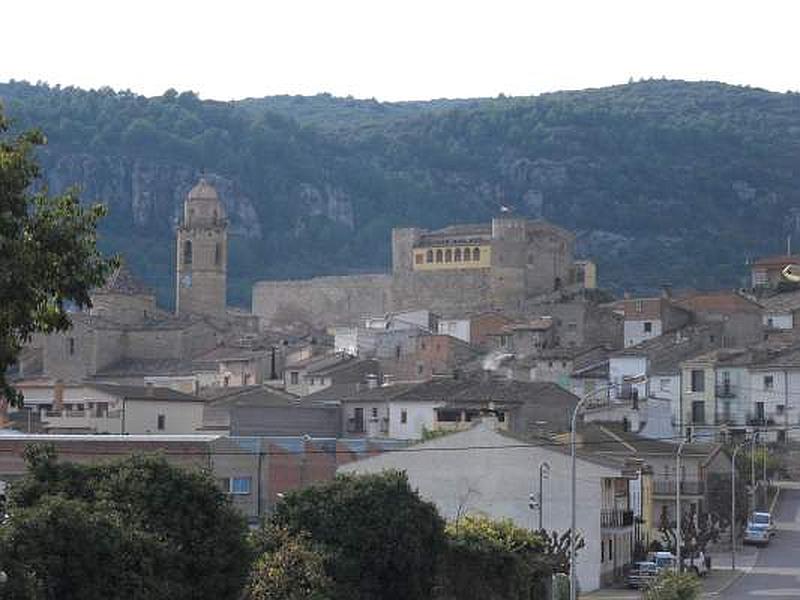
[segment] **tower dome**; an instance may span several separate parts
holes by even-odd
[[[221,225],[225,218],[225,213],[223,205],[215,188],[202,177],[197,184],[189,191],[184,206],[184,222],[187,227],[204,227]]]
[[[216,189],[203,178],[201,178],[197,184],[191,189],[188,195],[188,201],[199,200],[210,200],[219,201],[219,197]]]

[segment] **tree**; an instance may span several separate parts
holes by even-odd
[[[256,537],[256,546],[259,550],[259,556],[256,560],[251,571],[247,596],[248,600],[327,600],[331,592],[331,582],[325,572],[325,554],[315,546],[306,533],[292,534],[287,530],[267,524]]]
[[[27,451],[29,467],[27,475],[12,486],[9,501],[9,511],[12,515],[35,509],[57,497],[84,503],[90,512],[118,524],[125,536],[159,540],[158,569],[160,585],[175,599],[233,599],[238,597],[245,582],[251,558],[250,548],[246,541],[246,525],[208,473],[184,470],[170,465],[162,456],[136,456],[104,464],[88,466],[58,462],[52,447],[32,446]],[[117,577],[114,570],[101,569],[109,578]]]
[[[437,558],[444,542],[444,523],[432,504],[424,501],[410,488],[406,475],[399,472],[392,471],[374,475],[342,475],[332,481],[289,494],[276,508],[272,523],[296,535],[304,530],[326,555],[326,572],[334,582],[332,598],[339,600],[398,600],[412,598],[423,600],[431,597],[436,575]]]
[[[14,364],[23,345],[37,332],[49,333],[65,330],[71,325],[66,308],[71,304],[81,308],[91,306],[89,293],[92,288],[101,285],[117,262],[101,257],[96,245],[97,223],[106,212],[101,204],[83,208],[74,189],[60,196],[49,197],[45,191],[31,191],[41,173],[33,157],[34,148],[45,143],[44,135],[34,131],[15,136],[9,135],[9,124],[0,109],[0,393],[14,405],[21,405],[22,397],[7,381],[5,373]]]
[[[647,590],[644,595],[644,600],[695,600],[700,598],[701,590],[701,586],[698,579],[694,574],[688,573],[676,573],[672,571],[664,571],[653,583]]]
[[[0,588],[0,598],[11,600],[142,600],[169,599],[169,587],[162,585],[162,577],[167,574],[160,559],[165,549],[157,537],[129,530],[114,516],[94,510],[88,503],[55,495],[43,498],[36,506],[16,511],[0,531],[0,567],[8,576],[8,582]]]
[[[543,581],[555,571],[555,564],[563,563],[563,557],[551,555],[549,551],[555,550],[558,555],[562,549],[557,533],[551,537],[544,532],[534,532],[518,527],[510,520],[493,520],[479,515],[467,515],[446,527],[447,544],[440,562],[440,599],[472,600],[526,600],[544,595]]]

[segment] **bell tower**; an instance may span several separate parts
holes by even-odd
[[[176,311],[178,315],[199,314],[222,317],[226,311],[227,222],[223,206],[214,187],[202,180],[190,191],[184,204],[183,219],[177,230]]]

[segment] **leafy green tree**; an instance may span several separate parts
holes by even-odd
[[[672,571],[665,571],[656,579],[646,591],[644,595],[644,600],[697,600],[701,594],[701,585],[699,579],[694,574],[688,573],[676,573]]]
[[[330,597],[332,584],[325,572],[325,554],[318,549],[304,532],[293,534],[285,529],[267,524],[257,535],[256,545],[260,553],[252,568],[247,593],[248,600],[326,600]]]
[[[35,192],[32,188],[41,172],[33,156],[34,149],[45,142],[44,136],[34,131],[12,136],[9,132],[9,125],[0,109],[0,393],[14,405],[22,403],[21,395],[9,385],[5,373],[14,364],[23,345],[37,332],[47,333],[66,330],[70,325],[67,308],[70,303],[78,307],[90,306],[89,290],[103,283],[116,262],[102,257],[96,246],[97,223],[106,212],[101,205],[82,207],[74,190],[57,197],[49,197],[45,191]]]
[[[326,572],[334,582],[332,598],[339,600],[397,600],[430,598],[435,583],[437,559],[444,542],[444,524],[433,505],[424,501],[410,488],[406,475],[399,472],[386,472],[378,475],[340,476],[332,481],[289,494],[276,508],[273,523],[295,534],[305,531],[326,555]]]
[[[119,524],[128,535],[150,537],[159,540],[159,580],[173,599],[237,599],[246,580],[252,554],[246,539],[246,525],[208,473],[180,469],[169,464],[162,456],[138,456],[98,465],[81,465],[58,462],[52,448],[33,446],[27,452],[29,470],[27,476],[12,486],[9,501],[9,512],[13,515],[21,510],[34,509],[55,496],[85,503],[93,511]],[[110,577],[116,576],[114,571],[104,571]]]
[[[162,579],[166,574],[163,561],[164,545],[157,537],[128,529],[119,519],[80,500],[71,500],[58,495],[45,497],[33,507],[15,511],[0,530],[0,567],[8,576],[7,584],[0,586],[0,598],[11,600],[150,600],[170,598],[170,586]]]

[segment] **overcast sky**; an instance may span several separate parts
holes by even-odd
[[[534,94],[549,91],[605,86],[648,77],[712,80],[762,87],[777,91],[800,90],[800,3],[796,0],[526,0],[216,0],[6,0],[0,9],[0,81],[19,79],[94,88],[106,85],[152,96],[171,88],[197,91],[202,97],[224,100],[278,94],[314,94],[326,91],[335,95],[394,100]]]

